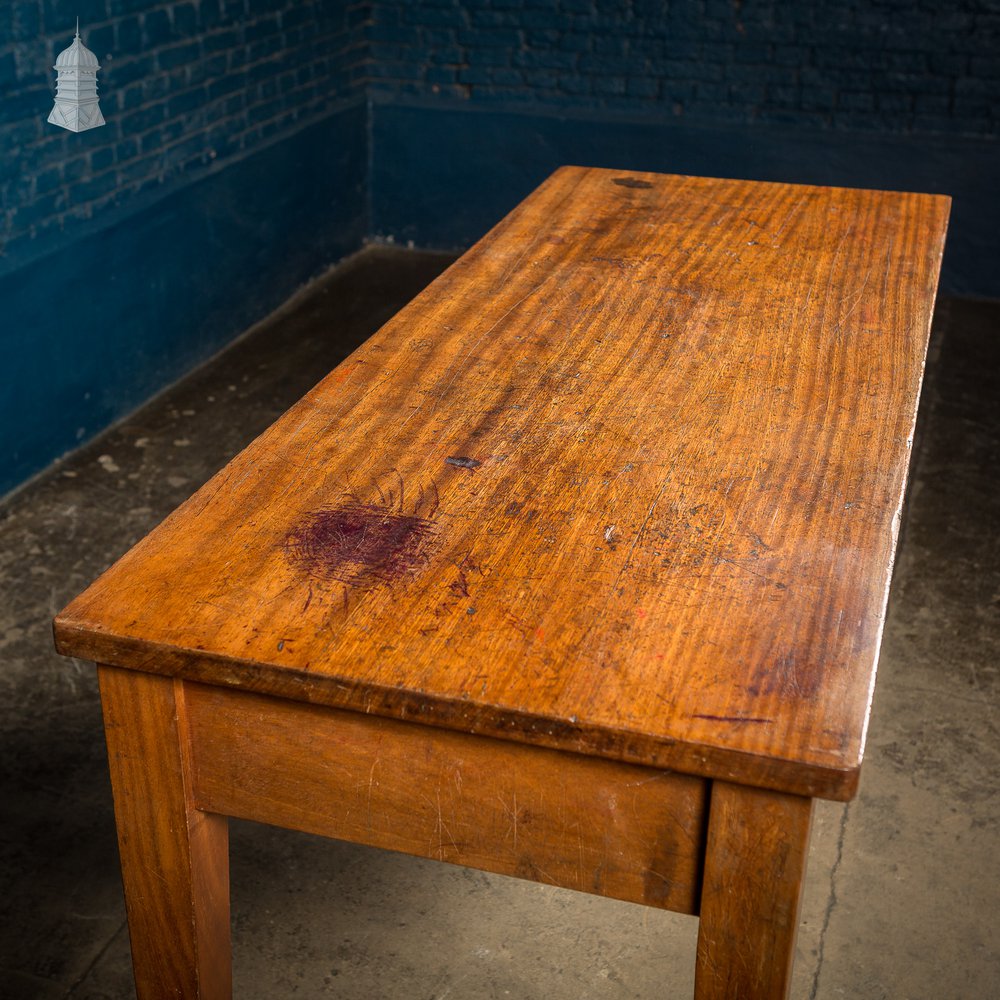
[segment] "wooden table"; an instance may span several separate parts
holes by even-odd
[[[697,998],[783,997],[787,991],[813,797],[849,800],[857,786],[949,201],[946,197],[563,168],[56,618],[59,651],[98,661],[136,979],[141,997],[228,997],[230,988],[227,820],[232,815],[698,915]]]

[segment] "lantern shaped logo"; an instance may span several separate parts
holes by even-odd
[[[58,55],[54,68],[57,72],[57,92],[53,108],[47,122],[78,132],[104,125],[105,121],[99,106],[97,92],[97,72],[100,68],[95,54],[84,46],[79,35],[79,22],[73,44]]]

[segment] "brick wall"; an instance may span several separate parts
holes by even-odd
[[[944,284],[953,294],[1000,295],[997,113],[1000,0],[433,0],[0,0],[0,456],[0,493],[116,420],[275,307],[304,281],[375,234],[443,248],[468,245],[561,163],[946,192],[955,197]],[[49,125],[56,54],[70,43],[77,13],[86,43],[102,62],[99,84],[107,126],[76,135]]]
[[[44,249],[53,238],[72,232],[80,223],[128,203],[145,192],[161,191],[240,158],[363,93],[365,53],[364,30],[369,4],[339,0],[9,0],[0,6],[0,264],[16,264],[28,251]],[[54,57],[72,41],[76,15],[80,16],[82,39],[100,60],[99,89],[107,126],[76,135],[45,123],[54,97]]]
[[[815,128],[996,137],[1000,118],[1000,4],[995,0],[839,0],[230,0],[12,0],[0,6],[0,270],[100,214],[234,160],[367,91],[379,102],[436,101],[507,107],[529,106],[651,115],[690,122],[771,123]],[[54,91],[54,56],[70,42],[77,12],[85,41],[103,63],[99,83],[108,126],[75,136],[45,123]]]
[[[814,128],[997,136],[1000,110],[1000,3],[992,0],[686,0],[374,0],[370,81],[375,100],[451,99],[498,106],[536,105],[670,116],[691,121],[776,123]]]

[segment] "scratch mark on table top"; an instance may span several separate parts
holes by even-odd
[[[705,713],[693,713],[692,718],[714,721],[729,722],[738,724],[742,723],[765,724],[770,724],[773,720],[767,717],[744,716],[738,715],[721,715]]]

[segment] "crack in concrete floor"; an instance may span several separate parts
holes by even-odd
[[[836,848],[836,853],[830,873],[829,880],[829,892],[818,940],[814,974],[808,1000],[817,1000],[819,993],[821,975],[823,967],[825,941],[834,909],[837,903],[837,894],[836,887],[838,871],[843,859],[843,847],[849,815],[850,806],[846,805],[843,810],[839,826]]]

